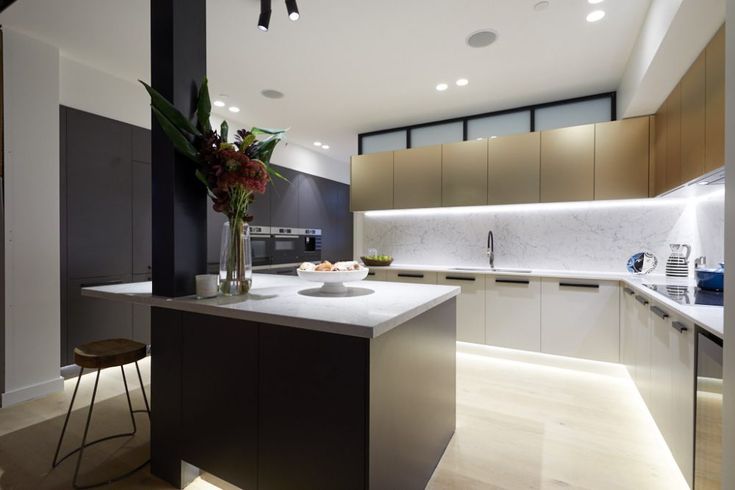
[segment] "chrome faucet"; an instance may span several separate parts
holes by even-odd
[[[487,253],[489,260],[489,264],[491,268],[494,268],[494,238],[492,230],[488,231],[487,246]]]

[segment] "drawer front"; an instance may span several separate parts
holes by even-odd
[[[539,278],[525,277],[498,277],[488,276],[486,280],[486,343],[495,346],[533,351],[539,352],[541,343],[541,282]]]
[[[374,268],[370,268],[368,274],[365,279],[371,281],[387,281],[387,272],[388,271]]]
[[[481,275],[448,273],[439,273],[438,284],[461,287],[462,291],[457,300],[457,340],[467,342],[485,344],[485,277]]]
[[[610,362],[619,362],[619,287],[618,282],[544,278],[542,282],[542,326],[541,351],[547,353]]]
[[[386,280],[396,282],[427,284],[437,284],[438,279],[438,275],[436,272],[432,272],[412,270],[411,271],[405,270],[388,270]]]

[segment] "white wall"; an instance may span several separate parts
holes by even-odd
[[[723,452],[723,489],[735,489],[735,465],[730,463],[735,460],[735,329],[735,269],[735,220],[735,133],[733,129],[735,125],[735,36],[732,29],[727,29],[726,36],[726,201],[726,235],[725,239],[728,269],[726,269],[724,363]],[[735,26],[735,0],[727,0],[727,20],[726,25]]]
[[[63,388],[63,382],[59,375],[60,355],[60,290],[59,155],[59,59],[57,48],[5,28],[4,35],[4,52],[5,192],[5,391],[2,396],[3,406],[46,394]]]
[[[632,52],[617,92],[618,118],[653,114],[725,20],[725,0],[653,0],[641,31]]]
[[[60,59],[60,104],[138,126],[150,129],[151,121],[151,116],[148,96],[143,86],[139,83],[116,77],[74,60],[68,58],[62,55]]]

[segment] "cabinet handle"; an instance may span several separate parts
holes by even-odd
[[[599,289],[599,284],[576,283],[563,282],[560,282],[559,285],[561,287],[575,287],[580,288]]]
[[[521,284],[526,285],[530,284],[530,280],[525,280],[517,279],[519,280],[513,279],[495,279],[496,284],[497,283],[514,284]]]
[[[627,287],[624,287],[624,292],[630,295],[631,295],[635,294],[633,290]]]
[[[649,301],[642,296],[638,295],[635,298],[638,302],[645,306],[649,304]]]
[[[446,280],[468,281],[472,282],[476,281],[476,278],[472,277],[451,276],[445,276]]]
[[[98,287],[103,286],[115,285],[119,284],[123,284],[123,280],[115,280],[111,281],[103,281],[99,282],[83,283],[80,286],[80,288]]]
[[[368,272],[368,276],[375,276],[375,272]]]
[[[664,320],[669,318],[669,314],[660,308],[655,306],[651,306],[650,308],[652,312]]]
[[[398,273],[397,275],[398,277],[417,278],[424,278],[424,274],[420,274],[402,273]]]
[[[688,330],[687,326],[681,322],[677,321],[673,321],[672,323],[672,327],[676,329],[679,333],[682,333]]]

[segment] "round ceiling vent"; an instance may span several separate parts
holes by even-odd
[[[469,47],[478,48],[486,47],[494,43],[497,39],[497,33],[488,29],[484,29],[479,31],[475,32],[468,36],[466,41]]]
[[[264,97],[272,99],[279,99],[284,97],[284,93],[281,92],[277,90],[271,89],[266,89],[261,91],[261,93]]]

